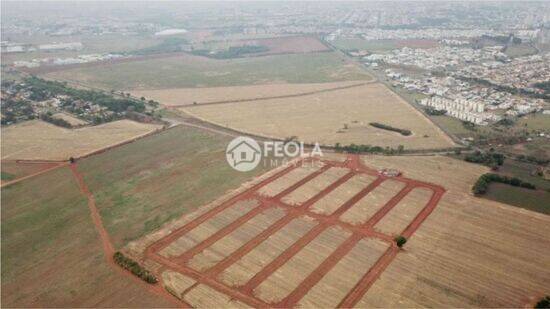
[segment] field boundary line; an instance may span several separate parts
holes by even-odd
[[[68,163],[67,162],[63,162],[58,164],[54,166],[35,173],[18,178],[4,183],[0,184],[0,188],[8,187],[9,186],[18,183],[27,179],[35,177],[53,170],[67,165]]]
[[[233,103],[238,103],[254,101],[262,101],[266,100],[275,99],[291,98],[311,95],[341,90],[358,87],[374,83],[374,81],[369,81],[359,82],[358,83],[349,85],[341,86],[336,87],[305,92],[294,94],[281,95],[275,96],[265,97],[261,97],[242,99],[227,100],[207,102],[194,104],[193,103],[189,104],[173,105],[175,104],[167,105],[164,104],[162,105],[168,108],[188,108],[204,106],[211,105],[228,104]]]
[[[104,226],[100,213],[96,205],[94,196],[93,195],[86,184],[83,175],[78,170],[76,162],[69,165],[69,166],[72,173],[82,194],[86,196],[91,218],[95,228],[100,238],[102,244],[105,261],[116,271],[123,275],[124,275],[141,285],[151,292],[159,296],[161,296],[180,307],[190,308],[191,306],[182,301],[178,302],[178,300],[164,289],[161,284],[151,285],[145,282],[119,267],[114,261],[113,258],[115,251],[114,246],[107,231]]]

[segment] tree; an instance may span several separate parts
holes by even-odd
[[[396,245],[400,248],[402,248],[405,244],[407,241],[406,237],[405,237],[401,235],[400,235],[396,237],[395,236],[394,240],[396,243]]]
[[[72,164],[76,162],[74,161],[76,161],[74,157],[71,156],[69,159],[69,162]]]
[[[548,295],[546,296],[540,300],[535,304],[535,308],[550,308],[550,295]]]

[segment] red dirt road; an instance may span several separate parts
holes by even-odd
[[[433,193],[429,201],[424,207],[400,234],[410,238],[435,208],[445,191],[442,187],[400,176],[391,179],[403,182],[407,185],[394,196],[364,224],[354,225],[341,221],[339,217],[388,178],[378,174],[377,171],[364,166],[357,155],[350,155],[345,162],[322,161],[325,165],[320,169],[297,182],[272,198],[258,195],[257,190],[295,169],[296,165],[290,166],[267,178],[245,191],[233,197],[164,237],[146,249],[145,258],[158,262],[168,268],[193,278],[199,283],[205,284],[235,299],[254,307],[293,307],[343,258],[350,252],[359,241],[366,237],[376,238],[389,244],[389,248],[347,294],[337,307],[353,307],[361,298],[398,254],[400,250],[393,241],[393,235],[384,234],[374,230],[374,226],[394,207],[416,187],[429,188]],[[352,234],[330,254],[312,273],[305,275],[303,281],[281,301],[274,303],[268,303],[256,296],[253,290],[328,228],[336,225],[348,231]],[[218,275],[293,220],[307,215],[318,222],[315,226],[266,265],[242,286],[234,287],[226,284],[218,279]],[[194,270],[187,265],[189,260],[232,232],[265,210],[276,206],[286,211],[286,215],[256,235],[212,267],[202,272]],[[240,201],[253,198],[260,202],[259,206],[240,217],[179,256],[168,258],[161,256],[158,252],[199,225]],[[309,210],[310,206],[354,176],[362,173],[376,176],[377,178],[343,204],[335,211],[329,215],[315,213]],[[301,205],[295,206],[285,204],[281,198],[322,174],[331,167],[348,167],[349,172],[337,179]]]
[[[103,225],[100,213],[96,206],[94,196],[89,190],[85,182],[82,174],[78,171],[76,162],[70,165],[70,168],[81,191],[86,197],[88,201],[88,205],[93,222],[100,237],[102,244],[106,262],[114,268],[114,270],[125,276],[129,277],[137,283],[147,288],[150,292],[165,298],[171,302],[176,307],[183,307],[188,308],[191,307],[187,304],[178,300],[164,289],[161,284],[152,285],[145,282],[135,276],[124,270],[114,262],[113,257],[115,250],[108,233]]]

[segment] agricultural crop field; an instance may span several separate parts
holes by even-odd
[[[178,301],[170,296],[163,297],[150,291],[146,284],[118,267],[108,263],[111,257],[103,252],[99,236],[92,222],[85,196],[79,189],[72,171],[65,166],[2,188],[1,228],[2,246],[7,251],[2,254],[2,305],[9,307],[121,307],[178,307]],[[227,165],[224,150],[230,138],[194,128],[175,127],[165,131],[78,161],[78,169],[94,198],[100,215],[115,249],[123,247],[130,241],[148,234],[171,220],[189,213],[267,170],[260,168],[248,173],[237,172]],[[17,177],[33,173],[43,168],[43,164],[31,163],[26,164],[2,161],[2,171],[12,173]]]
[[[402,145],[407,149],[424,149],[454,147],[452,140],[420,113],[382,84],[375,83],[350,88],[293,97],[222,104],[189,106],[181,109],[187,113],[210,122],[237,130],[282,139],[295,135],[299,140],[312,143],[317,142],[328,145],[339,143],[344,146],[352,143],[396,147]],[[377,122],[412,131],[411,136],[404,136],[399,133],[373,127],[368,124],[371,122]]]
[[[170,300],[148,292],[144,284],[121,272],[115,271],[107,263],[95,228],[91,220],[85,197],[81,193],[68,167],[63,167],[2,189],[1,225],[2,257],[2,280],[1,293],[3,307],[119,307],[123,304],[129,307],[174,307],[176,304]]]
[[[161,129],[160,125],[138,123],[130,120],[121,120],[100,125],[75,129],[68,129],[60,127],[38,120],[32,120],[2,128],[2,160],[10,159],[41,160],[68,160],[70,156],[77,157],[139,137]]]
[[[351,156],[344,161],[305,159],[269,172],[260,178],[141,239],[127,244],[125,252],[140,260],[163,279],[164,286],[175,296],[195,307],[248,306],[280,306],[353,307],[389,264],[401,253],[392,240],[397,235],[411,237],[436,207],[445,190],[440,186],[403,177],[388,178],[361,163],[358,156]],[[387,181],[398,182],[403,186],[391,195],[383,207],[362,220],[350,223],[340,219],[373,192]]]
[[[215,87],[275,83],[316,83],[371,79],[369,75],[355,65],[345,62],[344,58],[333,52],[322,52],[318,53],[278,55],[221,60],[212,59],[184,54],[176,54],[170,57],[144,59],[139,61],[123,62],[82,67],[44,74],[43,77],[54,79],[80,82],[90,86],[106,89],[128,90],[202,87]]]
[[[346,81],[342,82],[322,83],[300,84],[292,84],[284,83],[241,86],[221,87],[195,88],[184,88],[132,91],[132,95],[136,97],[144,97],[147,99],[152,99],[164,105],[171,106],[177,106],[210,103],[218,103],[244,101],[259,99],[264,99],[276,97],[295,96],[350,87],[363,84],[369,81]]]
[[[471,196],[471,184],[483,173],[487,172],[488,168],[445,157],[401,157],[365,156],[364,161],[367,166],[390,167],[400,170],[409,177],[443,185],[446,191],[436,208],[406,245],[406,253],[398,256],[356,305],[362,307],[439,307],[443,306],[462,307],[530,307],[541,296],[550,292],[550,272],[548,266],[550,262],[550,241],[547,236],[550,232],[550,216]]]

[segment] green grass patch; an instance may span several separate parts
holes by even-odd
[[[129,241],[136,239],[152,232],[167,222],[193,210],[219,197],[229,190],[237,188],[245,181],[270,169],[261,165],[252,172],[243,173],[233,170],[226,162],[225,149],[231,138],[192,128],[178,127],[128,145],[122,146],[105,153],[79,161],[79,167],[95,197],[106,228],[110,234],[117,248],[121,248]]]
[[[19,183],[2,189],[1,228],[2,253],[1,257],[2,305],[6,307],[123,307],[171,306],[162,298],[150,294],[128,277],[122,276],[106,263],[99,237],[91,218],[86,199],[81,193],[70,170],[64,167],[23,181]]]
[[[14,179],[15,177],[15,175],[2,171],[1,174],[1,180],[4,181],[9,181]]]
[[[487,192],[483,197],[489,199],[537,212],[545,214],[550,214],[550,193],[540,190],[531,190],[499,183],[491,183]]]
[[[185,87],[201,87],[232,86],[274,82],[303,83],[311,83],[371,79],[370,75],[356,66],[346,65],[340,55],[332,52],[322,53],[293,54],[242,58],[227,60],[218,60],[202,57],[185,55],[173,57],[121,63],[105,66],[98,66],[74,69],[46,74],[49,78],[78,81],[93,86],[105,89],[155,89]]]

